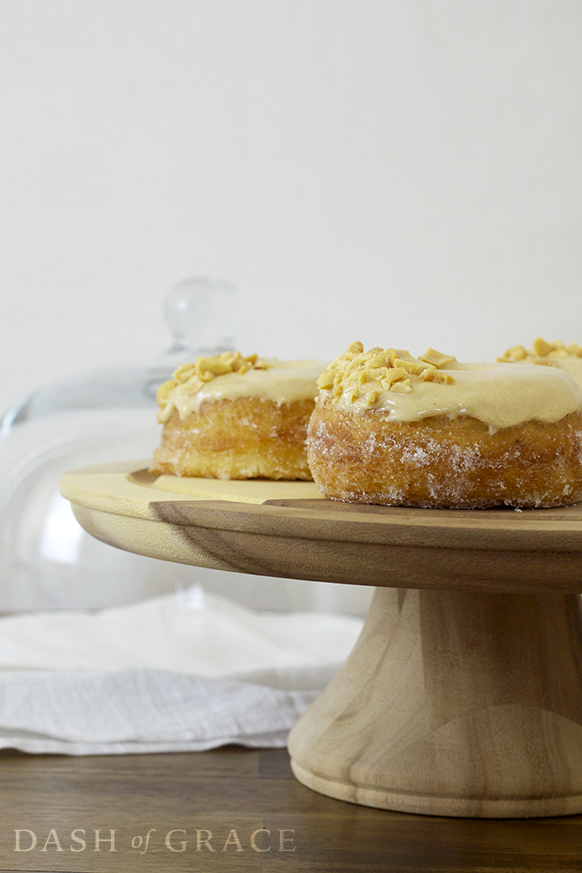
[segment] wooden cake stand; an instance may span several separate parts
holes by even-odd
[[[271,576],[377,586],[361,636],[345,665],[290,731],[289,749],[296,778],[318,792],[364,805],[432,815],[487,817],[555,816],[582,812],[582,628],[579,593],[582,589],[582,504],[558,510],[442,511],[340,504],[320,498],[313,483],[228,482],[149,475],[138,462],[89,468],[65,474],[60,485],[82,526],[92,535],[112,545],[147,556],[204,567]]]

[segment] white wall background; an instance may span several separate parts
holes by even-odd
[[[335,357],[353,339],[420,352],[429,344],[465,359],[491,358],[516,342],[529,343],[537,334],[582,342],[582,4],[577,0],[29,0],[0,0],[0,404],[3,408],[29,390],[81,369],[146,360],[170,344],[161,313],[164,293],[184,277],[207,274],[230,278],[248,294],[251,312],[238,342],[243,351],[286,357]]]

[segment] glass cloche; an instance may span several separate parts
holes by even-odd
[[[175,590],[177,585],[191,583],[193,570],[134,555],[106,546],[85,533],[74,517],[71,506],[59,493],[59,478],[64,471],[87,465],[150,457],[161,436],[156,416],[158,386],[169,377],[179,364],[198,355],[215,354],[235,349],[236,337],[245,317],[245,301],[242,292],[228,282],[201,278],[184,281],[167,294],[164,311],[174,339],[168,351],[148,366],[105,369],[78,375],[28,395],[5,412],[0,421],[0,612],[63,608],[97,608],[127,602]]]
[[[365,586],[337,585],[230,573],[181,565],[137,555],[106,545],[86,533],[76,520],[69,502],[60,495],[59,481],[63,472],[100,463],[135,461],[146,466],[160,440],[161,428],[157,421],[157,388],[183,363],[197,356],[236,350],[236,337],[244,321],[246,305],[243,294],[228,282],[200,278],[185,281],[169,292],[165,300],[165,315],[174,339],[168,351],[146,366],[104,369],[79,375],[29,394],[0,417],[0,613],[60,609],[97,609],[129,603],[201,584],[205,590],[226,597],[253,609],[285,611],[317,610],[365,614],[370,596]],[[262,352],[254,348],[244,353]]]

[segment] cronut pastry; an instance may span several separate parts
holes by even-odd
[[[488,508],[503,505],[526,508],[562,506],[582,499],[582,390],[563,369],[515,363],[465,364],[431,349],[417,359],[404,350],[375,348],[365,353],[361,343],[353,343],[317,380],[320,391],[308,429],[307,448],[309,467],[322,495],[346,502],[458,509]]]
[[[305,449],[306,430],[317,392],[316,379],[326,366],[323,362],[262,360],[255,355],[243,357],[239,352],[199,358],[192,363],[182,365],[158,390],[159,420],[163,425],[161,443],[153,454],[151,472],[184,476],[226,479],[243,479],[254,478],[311,480]]]

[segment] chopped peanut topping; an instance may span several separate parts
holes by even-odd
[[[353,342],[344,354],[331,363],[318,380],[318,389],[331,392],[332,401],[337,402],[342,395],[350,405],[361,398],[367,408],[374,406],[383,392],[407,393],[412,392],[414,380],[429,381],[451,384],[455,381],[453,377],[439,368],[457,359],[429,349],[422,358],[415,359],[405,350],[374,348],[365,353],[361,342]]]
[[[435,368],[431,369],[426,368],[420,375],[420,379],[423,381],[447,384],[452,384],[455,382],[454,378],[447,373],[441,371]]]
[[[533,344],[533,348],[534,352],[537,357],[544,357],[549,355],[553,348],[552,344],[545,341],[539,337],[534,340]]]
[[[185,385],[192,394],[200,390],[205,384],[218,376],[233,372],[242,375],[252,369],[268,369],[269,365],[265,361],[259,360],[256,354],[245,357],[238,351],[234,353],[228,352],[209,357],[197,357],[194,362],[181,364],[173,374],[172,379],[166,381],[159,388],[157,394],[158,403],[162,411],[166,407],[168,398],[172,390],[179,385]]]
[[[509,349],[505,352],[504,356],[498,358],[498,361],[503,362],[516,362],[526,360],[528,356],[528,352],[524,346],[516,346]]]
[[[558,366],[557,359],[572,357],[582,357],[582,347],[576,343],[565,344],[560,340],[550,343],[539,337],[533,341],[531,350],[521,345],[510,348],[502,356],[497,358],[498,362],[509,363],[523,362],[549,366]]]
[[[430,364],[437,368],[443,368],[456,360],[454,356],[446,355],[435,350],[429,347],[425,353],[420,356],[420,361]]]

